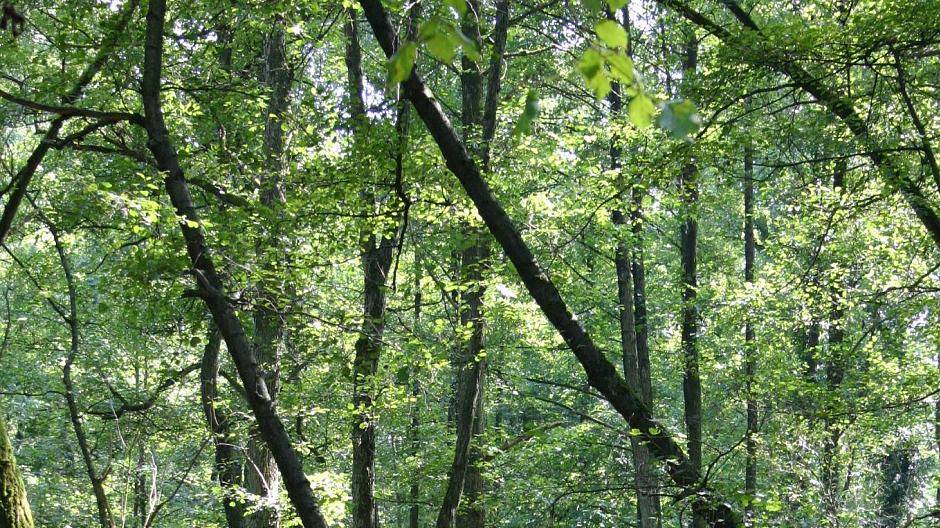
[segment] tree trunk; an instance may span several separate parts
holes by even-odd
[[[757,450],[756,437],[758,425],[757,404],[753,391],[753,384],[756,366],[754,344],[755,334],[750,314],[745,314],[744,346],[745,387],[746,399],[746,436],[745,441],[746,461],[745,466],[746,524],[751,525],[753,513],[753,501],[755,497],[757,484]],[[744,276],[746,284],[753,284],[754,280],[755,249],[754,218],[754,200],[753,155],[750,140],[745,144],[744,159],[744,246],[745,263]]]
[[[699,474],[662,424],[653,419],[648,408],[628,386],[569,309],[557,288],[539,264],[500,202],[493,196],[478,167],[457,135],[439,104],[416,72],[412,71],[410,77],[402,83],[404,91],[434,139],[449,169],[457,178],[475,206],[490,232],[502,247],[529,293],[581,364],[589,382],[648,443],[653,454],[665,462],[669,476],[680,488],[697,490],[692,508],[706,517],[713,527],[741,527],[740,520],[725,500],[706,485],[700,487]],[[398,45],[398,37],[380,0],[359,0],[378,42],[387,56],[393,55]]]
[[[202,357],[200,373],[200,392],[202,406],[213,441],[215,451],[214,462],[214,474],[218,480],[222,491],[221,500],[228,528],[244,528],[243,512],[238,500],[238,489],[241,484],[242,467],[238,460],[237,448],[229,419],[219,407],[217,382],[220,365],[219,354],[221,342],[221,335],[213,325]]]
[[[834,401],[838,397],[837,393],[845,376],[845,361],[843,347],[844,338],[845,310],[844,302],[845,288],[838,282],[830,287],[830,304],[827,359],[825,367],[826,387],[830,401]],[[839,441],[843,431],[841,426],[826,418],[824,424],[822,477],[824,500],[824,510],[830,526],[840,526],[838,514],[842,503],[841,497],[840,470],[838,461]],[[834,192],[840,200],[836,206],[841,207],[841,199],[844,188],[844,180],[846,173],[846,160],[838,160],[834,171],[832,185]]]
[[[697,169],[694,160],[690,159],[687,165],[682,169],[680,177],[680,193],[682,202],[681,249],[682,279],[682,305],[681,342],[684,363],[683,378],[684,416],[688,440],[687,447],[690,461],[697,472],[701,472],[702,460],[702,393],[700,373],[700,362],[698,346],[699,316],[697,301],[697,220],[698,196]],[[693,35],[686,46],[686,54],[683,66],[687,83],[690,76],[694,75],[697,65],[697,41]],[[706,526],[702,515],[694,514],[693,527],[698,528]]]
[[[614,259],[617,277],[619,321],[622,359],[625,380],[632,390],[639,394],[647,405],[651,404],[649,372],[649,359],[648,348],[644,349],[645,363],[641,362],[639,355],[636,298],[633,271],[634,264],[641,261],[632,257],[631,245],[625,239],[628,223],[632,232],[635,222],[629,220],[618,206],[612,212],[612,219],[618,230],[618,239]],[[661,525],[659,501],[656,488],[656,481],[652,457],[646,445],[637,438],[630,436],[637,506],[636,510],[638,527],[643,528],[656,528]],[[620,170],[622,165],[622,150],[619,144],[620,138],[614,135],[610,148],[611,168],[617,172],[617,193],[627,193],[626,183]],[[608,98],[612,115],[622,113],[622,99],[620,83],[614,83]],[[622,24],[629,33],[630,29],[628,6],[624,6],[620,13],[623,18]],[[643,346],[648,347],[647,335],[643,329]],[[616,14],[608,11],[608,18],[617,21]],[[645,321],[645,300],[641,311]],[[632,54],[632,45],[628,45],[628,53]]]
[[[411,394],[414,399],[410,410],[411,414],[408,433],[410,454],[416,461],[419,454],[419,413],[418,398],[420,394],[420,384],[416,365],[410,369]],[[423,272],[422,254],[416,244],[414,259],[413,327],[413,331],[417,335],[419,331],[419,326],[421,319],[422,296],[421,283]],[[420,491],[420,476],[416,470],[411,482],[409,493],[409,528],[419,528],[420,520],[420,506],[418,502]]]
[[[70,336],[70,346],[63,367],[63,381],[68,412],[90,482],[96,502],[99,523],[102,528],[114,528],[114,523],[110,503],[104,488],[105,475],[96,471],[92,453],[83,424],[83,420],[78,407],[75,389],[71,375],[73,363],[79,351],[80,339],[77,309],[77,292],[71,266],[59,237],[57,229],[47,221],[47,226],[53,238],[54,243],[66,281],[69,301],[67,314],[57,309],[69,328]]]
[[[215,267],[201,227],[177,153],[170,140],[163,113],[160,97],[166,0],[150,0],[148,10],[142,86],[142,97],[145,116],[141,123],[148,134],[148,146],[164,178],[165,188],[177,213],[182,219],[180,226],[200,296],[208,307],[224,339],[242,382],[249,405],[258,425],[259,431],[272,453],[291,501],[304,528],[326,528],[326,522],[315,499],[301,462],[277,413],[262,372],[254,357],[253,350],[225,292],[224,285]]]
[[[279,216],[285,200],[281,175],[283,167],[283,122],[288,106],[292,74],[287,63],[285,35],[281,27],[282,21],[278,18],[274,23],[277,27],[264,36],[262,82],[270,91],[267,103],[263,147],[266,168],[260,177],[260,203],[272,217],[269,222],[263,223],[271,229],[262,235],[257,242],[256,252],[263,270],[276,272],[276,262],[284,256],[279,244],[281,220]],[[245,517],[245,528],[276,528],[280,522],[278,500],[280,480],[275,459],[256,429],[248,438],[245,483],[246,491],[256,497],[254,510]],[[265,381],[272,399],[276,401],[280,386],[280,359],[283,347],[284,325],[278,288],[271,288],[261,282],[258,286],[256,303],[253,313],[254,330],[253,343],[254,356],[264,374]]]
[[[12,446],[10,442],[8,429],[4,418],[0,415],[0,528],[34,528],[31,510],[29,506],[23,481],[17,466]]]

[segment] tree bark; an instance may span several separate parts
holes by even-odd
[[[260,203],[271,219],[261,227],[269,227],[257,242],[256,252],[263,270],[275,273],[278,261],[286,257],[279,242],[282,223],[281,215],[285,197],[282,186],[283,154],[283,123],[288,107],[292,73],[287,62],[285,35],[282,27],[283,23],[278,16],[274,22],[275,28],[264,36],[262,57],[263,63],[262,82],[269,91],[263,139],[265,169],[260,177]],[[257,288],[257,299],[253,314],[254,331],[253,342],[254,355],[263,373],[271,398],[276,401],[280,386],[280,361],[283,346],[284,324],[278,288],[269,288],[262,279]],[[277,466],[272,454],[256,430],[248,437],[245,485],[246,491],[256,497],[256,508],[245,517],[245,528],[276,528],[280,523],[278,500],[280,485]]]
[[[236,441],[228,417],[219,407],[217,382],[220,366],[220,355],[221,335],[213,325],[202,357],[200,373],[200,391],[202,407],[213,441],[215,451],[214,460],[214,473],[219,482],[222,492],[221,500],[228,528],[243,528],[244,524],[242,507],[240,506],[237,491],[241,484],[242,467],[238,460]]]
[[[23,481],[17,466],[12,446],[10,442],[8,428],[4,418],[0,415],[0,528],[33,528],[34,524]]]
[[[702,392],[700,372],[700,356],[698,348],[699,314],[697,295],[698,286],[697,267],[698,196],[697,169],[694,159],[690,159],[680,173],[679,190],[682,203],[682,222],[680,230],[682,277],[682,302],[681,345],[684,363],[683,376],[684,418],[688,438],[687,447],[690,462],[699,473],[702,465]],[[687,43],[683,67],[685,84],[696,72],[698,47],[694,34]],[[700,528],[706,525],[704,517],[696,512],[693,518],[693,527]]]
[[[703,513],[714,527],[739,527],[741,521],[724,500],[707,486],[701,486],[699,473],[690,463],[684,452],[660,423],[653,419],[648,408],[630,388],[599,349],[567,306],[554,284],[539,264],[502,206],[494,197],[476,165],[454,131],[442,109],[415,71],[403,84],[404,91],[439,147],[447,165],[474,203],[490,232],[503,248],[532,297],[578,359],[585,371],[589,382],[623,417],[631,427],[640,431],[641,438],[649,444],[652,452],[666,463],[667,471],[675,483],[688,491],[697,492],[692,508]],[[359,0],[386,56],[391,56],[398,45],[397,36],[380,1],[376,0]]]
[[[753,502],[757,487],[757,450],[756,437],[758,426],[758,410],[753,388],[756,365],[754,345],[755,335],[751,314],[745,313],[744,352],[746,406],[746,426],[745,449],[746,453],[745,470],[745,493],[747,502],[745,523],[749,525],[753,522]],[[748,285],[753,284],[756,247],[754,228],[754,199],[753,154],[749,139],[744,148],[744,255],[745,259],[744,274],[745,281]]]
[[[225,341],[243,385],[249,405],[257,422],[260,433],[271,451],[277,465],[291,501],[303,526],[307,528],[326,528],[326,522],[315,499],[299,458],[277,413],[262,372],[241,324],[228,298],[204,237],[185,177],[167,130],[160,100],[165,12],[165,0],[151,0],[148,10],[142,88],[142,96],[145,115],[144,125],[148,136],[148,146],[164,178],[165,188],[177,213],[181,218],[180,225],[200,295],[206,304]]]

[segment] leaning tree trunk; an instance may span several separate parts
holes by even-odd
[[[25,487],[20,473],[18,469],[9,436],[7,425],[4,418],[0,415],[0,528],[34,528],[31,511],[27,499]]]
[[[184,172],[166,126],[160,95],[163,59],[163,44],[166,9],[166,0],[150,0],[148,8],[143,72],[141,88],[145,117],[134,121],[145,128],[148,138],[148,146],[164,179],[165,188],[177,213],[182,219],[180,225],[199,295],[207,306],[226,343],[228,351],[234,362],[245,391],[245,395],[257,423],[260,434],[271,451],[290,499],[304,528],[326,528],[327,523],[314,496],[300,459],[277,412],[262,371],[255,360],[251,344],[229,298],[206,241]]]

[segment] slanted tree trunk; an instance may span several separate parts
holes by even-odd
[[[147,145],[164,177],[165,188],[177,213],[182,219],[180,226],[192,267],[190,271],[196,280],[198,294],[206,304],[225,341],[236,368],[261,436],[271,451],[290,499],[304,528],[327,528],[326,523],[297,453],[293,448],[290,438],[276,410],[262,371],[254,358],[252,347],[228,297],[204,236],[185,176],[167,130],[160,97],[163,55],[163,41],[166,12],[166,0],[150,0],[148,8],[142,86],[144,117],[137,122],[145,128],[148,138]]]
[[[697,472],[701,472],[702,460],[702,392],[700,373],[700,356],[698,348],[699,316],[697,301],[698,278],[697,273],[697,217],[698,197],[697,168],[693,158],[681,170],[679,187],[682,204],[682,221],[680,230],[682,275],[682,303],[681,342],[684,364],[683,377],[684,417],[687,433],[687,446],[690,462]],[[683,67],[686,84],[695,72],[697,65],[698,44],[694,34],[687,43]],[[693,523],[694,528],[700,528],[705,526],[704,518],[698,514],[694,514]]]
[[[0,528],[33,528],[34,524],[23,481],[17,466],[12,446],[10,442],[8,428],[4,418],[0,415]]]
[[[262,269],[275,273],[278,260],[283,259],[283,251],[278,242],[283,222],[279,218],[285,198],[282,186],[283,154],[283,124],[289,101],[289,91],[292,81],[292,73],[287,62],[285,35],[281,28],[282,22],[279,18],[274,22],[275,28],[264,36],[262,55],[262,82],[269,91],[263,140],[265,167],[260,176],[260,201],[265,213],[272,217],[263,225],[268,230],[258,239],[256,251]],[[261,281],[257,289],[257,297],[253,315],[254,329],[253,344],[254,356],[264,374],[271,399],[276,401],[280,386],[280,360],[283,346],[284,326],[279,287],[272,288]],[[276,528],[280,522],[278,503],[280,478],[274,458],[257,431],[253,431],[247,441],[245,484],[246,491],[257,498],[254,510],[245,517],[245,528]]]
[[[490,232],[502,247],[529,293],[581,364],[588,381],[649,445],[652,453],[666,463],[667,472],[673,481],[684,490],[696,491],[691,508],[706,518],[708,523],[715,528],[741,527],[741,521],[726,501],[709,486],[701,484],[699,471],[692,466],[687,456],[661,423],[653,419],[648,408],[630,388],[569,309],[557,288],[537,261],[512,220],[490,190],[479,169],[452,127],[443,110],[417,72],[412,71],[410,77],[401,84],[406,94],[437,144],[448,167],[464,188]],[[393,56],[398,45],[398,36],[380,0],[359,0],[379,44],[387,57]]]
[[[755,333],[750,314],[745,313],[744,345],[745,389],[746,396],[745,481],[744,489],[747,501],[745,522],[749,525],[752,521],[753,505],[757,487],[757,448],[756,437],[758,425],[757,404],[753,388],[753,383],[756,370],[755,351]],[[744,276],[746,284],[752,284],[754,280],[755,249],[753,156],[751,143],[748,139],[744,149],[744,254],[745,258]]]

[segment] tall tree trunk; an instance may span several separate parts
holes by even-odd
[[[709,486],[701,484],[699,471],[692,466],[687,456],[661,423],[653,419],[648,408],[629,387],[570,310],[550,277],[537,261],[514,223],[500,203],[492,194],[477,165],[452,127],[442,108],[416,71],[412,71],[408,79],[402,83],[404,91],[434,139],[449,169],[456,177],[475,206],[490,232],[499,243],[531,296],[580,363],[589,382],[639,434],[649,444],[651,452],[665,463],[670,478],[684,490],[695,491],[691,508],[706,517],[710,525],[716,528],[741,527],[741,520],[725,500]],[[393,56],[398,45],[398,36],[380,0],[359,0],[377,40],[387,57]]]
[[[645,374],[645,385],[650,386],[648,349],[645,350],[645,373],[641,371],[641,362],[639,356],[636,299],[634,288],[633,266],[636,261],[632,256],[631,245],[625,240],[628,224],[633,224],[618,206],[612,212],[613,223],[618,227],[618,239],[614,259],[617,277],[620,334],[622,359],[625,381],[635,393],[642,395],[645,403],[649,406],[651,398],[645,395],[643,378]],[[646,444],[631,436],[631,442],[637,509],[637,523],[640,528],[655,528],[661,525],[659,503],[652,457]],[[612,139],[610,148],[611,168],[617,172],[617,192],[626,194],[627,188],[621,171],[622,159],[622,150],[619,144],[620,138],[615,135]],[[621,86],[615,82],[608,97],[613,116],[621,113],[622,107]],[[628,6],[624,6],[620,13],[623,18],[622,24],[629,33],[630,29]],[[617,21],[616,14],[608,11],[608,18]],[[628,53],[632,54],[632,42],[628,47]],[[644,332],[644,346],[648,345]],[[645,303],[642,312],[645,318]]]
[[[681,342],[684,363],[683,376],[684,418],[688,439],[687,448],[691,464],[700,472],[702,464],[702,393],[700,373],[700,360],[698,347],[699,313],[697,302],[698,279],[697,274],[697,219],[698,197],[697,168],[693,159],[691,159],[681,171],[680,180],[680,193],[682,202],[681,247],[682,281],[682,305]],[[687,43],[683,67],[686,85],[696,70],[698,47],[694,34]],[[698,528],[706,526],[702,515],[694,514],[693,527]]]
[[[262,270],[276,271],[276,262],[284,257],[278,241],[282,222],[279,218],[285,199],[282,183],[283,155],[283,121],[287,111],[292,74],[287,61],[285,35],[280,27],[283,23],[278,16],[274,22],[275,28],[263,37],[263,61],[262,82],[269,91],[263,140],[265,167],[260,178],[260,203],[272,218],[263,224],[270,229],[258,239],[256,251]],[[258,287],[256,305],[253,313],[254,331],[253,346],[255,358],[264,374],[270,397],[276,401],[280,386],[280,361],[283,345],[284,325],[278,288],[270,288],[262,282]],[[245,518],[245,528],[276,528],[280,522],[278,499],[280,485],[276,462],[264,441],[255,430],[248,438],[245,490],[257,498],[255,508]]]
[[[837,394],[845,375],[845,361],[843,348],[845,316],[845,287],[841,284],[842,278],[835,278],[836,283],[830,286],[830,305],[828,339],[827,341],[828,351],[825,368],[826,388],[830,402],[838,398]],[[840,470],[838,461],[839,441],[843,432],[842,426],[826,418],[824,424],[822,477],[824,498],[824,510],[830,526],[840,526],[838,513],[841,508]],[[833,174],[832,187],[838,201],[835,207],[841,207],[841,200],[844,189],[844,181],[847,169],[845,160],[838,160]]]
[[[353,405],[357,408],[351,434],[353,449],[352,488],[353,528],[379,528],[378,508],[375,499],[375,444],[376,421],[372,411],[376,377],[381,353],[386,311],[386,287],[395,248],[403,234],[404,216],[392,233],[376,233],[375,225],[365,224],[360,233],[360,257],[363,273],[363,320],[356,343],[353,371]],[[347,41],[345,58],[353,128],[357,137],[369,131],[363,96],[364,86],[356,11],[348,8],[344,28]],[[392,153],[394,161],[394,186],[403,200],[404,153],[410,118],[408,107],[401,102],[397,106],[395,129],[398,137]],[[371,182],[365,182],[361,195],[370,214],[378,214],[380,205]],[[408,32],[415,34],[417,9],[413,8],[409,16]]]
[[[238,490],[242,482],[242,467],[239,463],[235,436],[232,432],[229,417],[219,408],[217,383],[220,366],[220,356],[221,334],[213,325],[203,352],[200,373],[200,392],[203,411],[212,434],[215,451],[213,472],[218,480],[222,491],[221,500],[228,528],[243,528],[244,524],[242,508],[238,496]]]
[[[182,219],[180,226],[200,296],[208,307],[233,359],[261,435],[272,453],[291,501],[304,528],[326,528],[327,524],[314,497],[299,457],[276,410],[264,378],[264,374],[255,360],[252,347],[228,297],[207,245],[178,155],[170,139],[163,113],[160,94],[163,56],[163,41],[166,12],[166,0],[150,0],[148,9],[142,85],[142,99],[145,116],[139,123],[145,128],[148,138],[147,145],[164,177],[165,188],[177,213]]]
[[[419,454],[419,428],[420,424],[418,398],[420,394],[420,385],[417,363],[410,370],[411,395],[414,400],[410,409],[411,414],[408,433],[410,454],[416,461]],[[413,332],[418,335],[421,318],[422,298],[421,282],[423,273],[422,253],[415,244],[414,266],[413,319]],[[420,506],[418,502],[420,491],[420,477],[417,471],[412,477],[409,492],[409,528],[419,528],[420,520]]]
[[[2,415],[0,415],[0,528],[34,528],[33,520],[22,478],[17,466],[12,446],[10,442],[7,425]]]
[[[754,345],[755,333],[751,317],[748,312],[745,316],[744,343],[745,390],[746,396],[746,426],[745,449],[746,453],[745,474],[745,493],[747,500],[745,523],[752,524],[753,506],[757,485],[757,451],[756,436],[758,427],[757,402],[754,395],[753,386],[756,366]],[[746,284],[754,284],[755,249],[754,218],[754,190],[752,146],[749,139],[744,148],[744,254],[745,258],[744,275]]]

